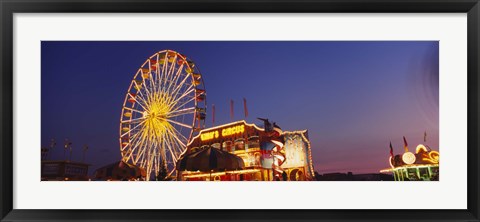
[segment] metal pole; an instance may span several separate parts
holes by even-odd
[[[89,147],[86,145],[84,145],[83,149],[83,153],[82,162],[85,162],[85,156],[87,151]]]

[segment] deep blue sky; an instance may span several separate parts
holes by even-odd
[[[68,137],[73,143],[73,160],[81,160],[83,144],[89,144],[86,161],[92,164],[91,172],[97,168],[120,159],[118,136],[119,121],[123,100],[130,82],[140,65],[150,56],[160,50],[171,49],[180,52],[194,61],[202,72],[207,90],[207,101],[211,112],[211,103],[216,105],[216,125],[229,122],[229,99],[235,100],[235,120],[244,119],[242,101],[243,96],[247,99],[249,114],[247,121],[259,124],[255,117],[265,117],[277,122],[284,130],[309,130],[315,170],[321,173],[336,172],[370,173],[388,167],[389,141],[393,143],[395,153],[401,153],[403,149],[402,136],[406,136],[412,150],[423,141],[423,131],[427,131],[428,137],[427,142],[434,150],[438,150],[438,132],[439,122],[438,99],[438,42],[335,42],[327,41],[311,42],[307,41],[297,42],[201,42],[58,42],[42,41],[41,130],[41,146],[48,146],[52,137],[58,141],[52,158],[63,159],[63,140]],[[208,113],[207,126],[211,126],[211,113]]]

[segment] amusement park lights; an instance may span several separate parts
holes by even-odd
[[[395,167],[392,163],[392,159],[393,159],[391,155],[389,158],[389,163],[391,167],[391,168],[395,168]]]
[[[260,131],[265,131],[264,129],[259,127],[254,124],[247,124],[245,120],[241,120],[239,121],[238,121],[221,125],[210,128],[209,129],[201,130],[197,136],[193,137],[187,145],[191,145],[192,142],[199,137],[202,141],[207,140],[209,140],[215,138],[219,138],[217,137],[219,136],[215,137],[216,133],[208,136],[203,139],[200,137],[206,133],[208,134],[215,131],[212,130],[218,130],[228,126],[233,126],[242,125],[252,127]],[[244,131],[244,127],[242,132],[243,133]]]
[[[140,67],[130,83],[123,105],[120,122],[120,146],[122,161],[130,163],[145,169],[147,180],[156,175],[162,170],[166,170],[169,176],[175,173],[175,164],[180,156],[185,150],[187,144],[197,129],[204,128],[206,107],[205,97],[206,93],[200,73],[195,64],[184,56],[172,50],[163,50],[149,57]]]
[[[308,159],[309,169],[311,173],[311,175],[315,175],[313,166],[313,162],[311,152],[311,145],[310,141],[306,138],[307,130],[304,130],[300,131],[291,131],[293,132],[288,131],[284,132],[285,135],[290,134],[298,134],[302,135],[302,139],[307,143],[308,147]]]
[[[432,163],[438,163],[439,161],[439,153],[436,151],[432,151],[428,152],[426,147],[424,145],[420,144],[419,144],[416,149],[416,153],[420,153],[420,152],[424,153],[422,160],[425,161]]]
[[[402,155],[393,155],[392,145],[390,143],[390,152],[389,163],[391,168],[380,170],[381,173],[392,172],[395,180],[397,181],[412,180],[425,180],[429,181],[434,180],[438,180],[439,164],[439,152],[431,150],[429,147],[422,144],[417,145],[414,153],[408,151],[405,138],[404,137],[405,151]]]
[[[253,124],[248,124],[243,120],[204,130],[206,113],[206,91],[204,87],[202,76],[197,66],[183,55],[171,50],[164,50],[152,55],[141,65],[131,81],[125,96],[120,118],[119,138],[122,161],[136,166],[145,170],[147,180],[160,176],[175,176],[177,162],[194,140],[198,139],[204,141],[237,137],[246,133],[248,127],[253,127],[259,131],[266,131]],[[306,131],[302,131],[302,140],[308,143],[308,154],[309,169],[314,176],[311,156],[310,143],[306,137]],[[238,174],[258,172],[254,171],[242,170],[222,173],[234,173]],[[211,172],[208,176],[216,175],[223,172]]]
[[[433,167],[437,167],[440,165],[438,164],[411,164],[413,165],[403,166],[394,168],[384,169],[379,171],[383,173],[387,172],[391,172],[395,170],[401,170],[413,168],[424,168]]]
[[[402,159],[404,163],[409,164],[413,164],[416,160],[416,158],[414,154],[410,152],[406,152],[402,155]]]
[[[220,134],[218,129],[214,131],[201,133],[201,135],[200,137],[202,141],[206,141],[208,140],[215,139],[219,138],[220,135],[223,137],[238,134],[239,134],[243,133],[245,130],[245,125],[241,124],[243,125],[238,125],[222,129]]]
[[[244,170],[238,170],[221,172],[205,173],[198,174],[187,172],[183,174],[187,174],[183,177],[187,178],[206,177],[215,176],[219,176],[229,174],[245,174],[259,172],[261,171],[257,169],[248,169]]]
[[[425,152],[428,152],[426,147],[422,144],[419,144],[416,148],[416,153],[423,152],[421,151]]]

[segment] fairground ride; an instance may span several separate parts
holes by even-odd
[[[143,168],[146,172],[146,181],[161,175],[172,176],[175,172],[175,165],[180,155],[184,152],[189,141],[200,130],[205,127],[206,106],[206,93],[204,83],[200,71],[194,62],[178,52],[170,50],[164,50],[156,53],[148,58],[135,73],[126,93],[120,118],[119,135],[120,149],[123,161]]]

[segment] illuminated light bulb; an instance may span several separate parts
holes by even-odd
[[[406,152],[402,155],[402,159],[404,163],[409,164],[413,164],[416,160],[416,158],[414,154],[410,152]]]

